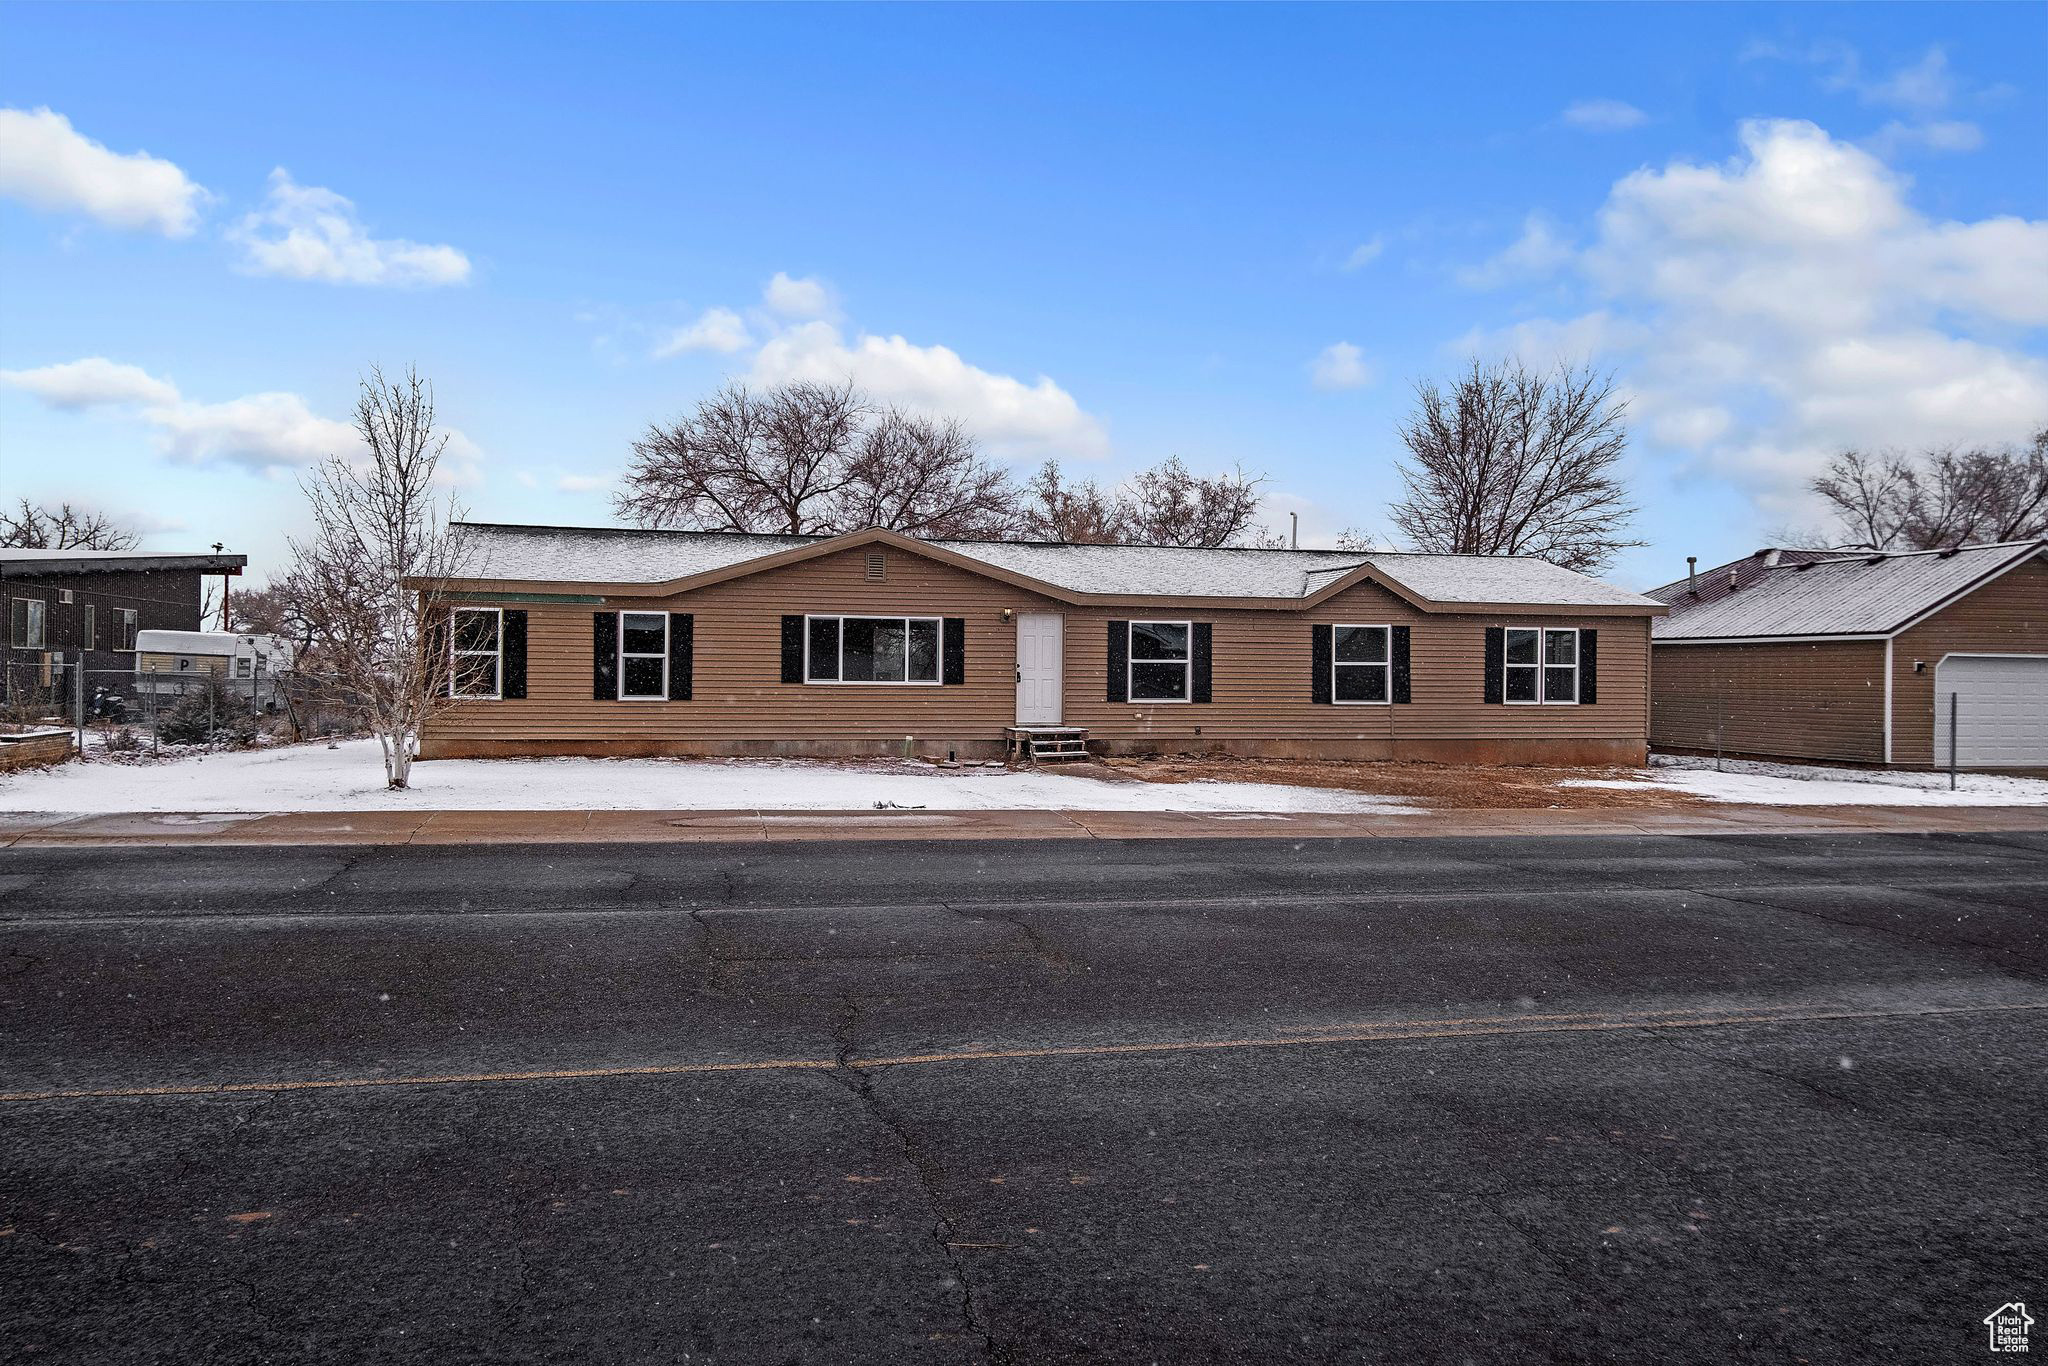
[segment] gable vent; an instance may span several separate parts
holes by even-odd
[[[883,581],[886,576],[886,556],[884,551],[872,551],[867,554],[866,561],[866,580],[871,581]]]

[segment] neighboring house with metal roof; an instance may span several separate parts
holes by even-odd
[[[1947,766],[1952,711],[1957,765],[1978,768],[2048,768],[2048,542],[2023,541],[1934,551],[1884,552],[1770,548],[1650,591],[1671,612],[1654,624],[1651,740],[1658,748],[1915,767]]]
[[[196,631],[202,626],[203,579],[210,575],[238,576],[246,566],[246,556],[228,553],[172,554],[150,551],[0,548],[0,604],[6,612],[5,636],[0,636],[0,684],[10,705],[69,709],[71,671],[82,659],[87,672],[86,697],[99,688],[128,693],[134,676],[138,634],[149,629]]]
[[[1641,762],[1647,747],[1649,621],[1667,609],[1659,602],[1536,559],[1364,552],[918,540],[884,529],[824,537],[463,524],[471,556],[463,577],[431,585],[450,605],[443,632],[460,698],[427,728],[422,755],[903,753],[992,757],[1020,745],[1045,752],[1199,750],[1337,757]]]

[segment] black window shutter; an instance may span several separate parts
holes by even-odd
[[[1312,625],[1312,676],[1311,699],[1314,704],[1333,704],[1332,681],[1333,649],[1333,627],[1329,625]]]
[[[618,700],[618,628],[619,614],[615,612],[598,612],[593,614],[593,699],[604,701]]]
[[[527,695],[527,653],[528,613],[523,610],[507,610],[502,613],[501,645],[502,649],[501,680],[501,696],[506,699],[524,699]]]
[[[959,685],[965,683],[964,647],[965,641],[965,618],[944,618],[942,628],[942,683],[946,685]]]
[[[1410,627],[1403,625],[1396,625],[1391,628],[1391,701],[1396,704],[1407,704],[1411,700]]]
[[[1503,679],[1505,643],[1504,636],[1505,628],[1496,626],[1485,628],[1484,665],[1485,669],[1484,692],[1484,701],[1489,704],[1503,704]]]
[[[437,696],[453,696],[453,676],[450,633],[452,628],[453,608],[445,612],[436,612],[430,619],[425,646],[431,660],[427,677],[438,680],[438,685],[434,690]],[[120,628],[117,617],[117,635]]]
[[[1124,702],[1128,700],[1128,665],[1129,623],[1125,621],[1110,621],[1107,625],[1107,702]]]
[[[1597,631],[1590,629],[1582,629],[1579,634],[1579,700],[1581,704],[1591,704],[1597,701]]]
[[[1209,622],[1192,623],[1191,659],[1191,700],[1196,703],[1208,703],[1212,701],[1212,627]]]
[[[692,700],[693,690],[694,616],[686,613],[670,613],[669,618],[668,649],[669,678],[668,683],[668,700]]]
[[[781,683],[803,683],[805,618],[801,615],[784,615],[781,619]]]

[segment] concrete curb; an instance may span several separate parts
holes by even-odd
[[[1454,809],[1424,815],[938,810],[786,811],[451,811],[328,813],[0,813],[0,847],[419,845],[758,842],[789,840],[936,840],[1249,838],[1266,839],[1577,835],[1742,835],[1804,833],[1981,833],[2048,830],[2048,807],[1893,808],[1869,806],[1781,807],[1704,803],[1679,809]]]

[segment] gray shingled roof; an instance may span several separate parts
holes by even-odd
[[[1920,552],[1835,558],[1804,564],[1783,564],[1765,570],[1736,591],[1702,601],[1694,599],[1681,587],[1670,598],[1671,614],[1653,623],[1653,638],[1658,641],[1737,639],[1783,636],[1888,635],[1991,574],[2044,549],[2042,542],[2016,542],[1964,548],[1953,552]]]
[[[1657,607],[1655,601],[1555,565],[1529,558],[1308,550],[1267,550],[964,541],[935,541],[947,550],[1069,591],[1100,596],[1173,596],[1229,598],[1297,598],[1307,596],[1350,570],[1369,563],[1389,579],[1432,602]],[[537,527],[470,523],[478,554],[470,577],[570,583],[657,583],[693,576],[830,538],[719,533]]]

